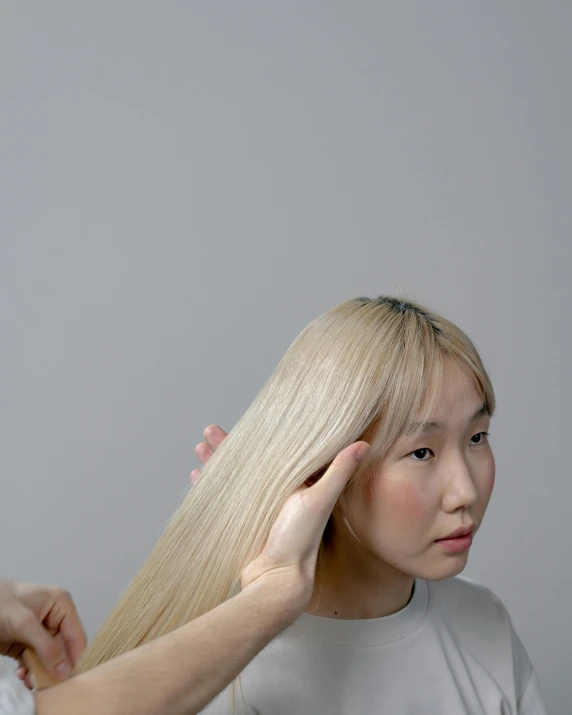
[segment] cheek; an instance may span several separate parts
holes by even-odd
[[[489,463],[483,473],[481,481],[481,489],[482,499],[486,504],[489,501],[495,484],[495,462],[491,452],[491,458]]]
[[[373,504],[381,523],[387,524],[391,529],[406,533],[419,530],[432,521],[435,509],[434,500],[429,490],[424,488],[419,485],[404,481],[389,481],[378,486],[373,493]]]

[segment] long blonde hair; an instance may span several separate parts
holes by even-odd
[[[470,373],[491,415],[496,405],[490,380],[470,338],[456,325],[412,301],[384,295],[374,299],[356,298],[343,301],[311,322],[294,340],[250,406],[202,470],[201,478],[185,497],[167,525],[158,542],[82,656],[74,672],[80,673],[167,633],[213,609],[235,593],[240,574],[245,565],[260,552],[286,499],[299,485],[316,481],[342,449],[360,439],[376,419],[381,421],[369,454],[351,478],[346,491],[350,498],[358,482],[371,476],[374,468],[412,418],[428,419],[443,383],[445,359],[452,359]],[[321,549],[330,533],[327,526]]]

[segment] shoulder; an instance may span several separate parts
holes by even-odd
[[[482,583],[465,576],[460,575],[440,581],[427,581],[430,593],[436,606],[443,605],[449,613],[451,608],[461,611],[466,616],[468,612],[476,611],[495,620],[505,621],[510,619],[507,609],[503,602],[494,591]]]
[[[490,642],[490,637],[507,642],[511,640],[514,629],[509,613],[503,601],[493,590],[481,583],[465,576],[457,576],[446,580],[428,582],[430,606],[435,616],[446,621],[454,628],[460,632],[475,638],[480,634]]]
[[[461,643],[478,659],[507,670],[506,676],[513,675],[516,693],[521,696],[533,675],[533,668],[527,652],[514,626],[507,608],[502,600],[492,589],[473,579],[461,575],[441,581],[428,582],[431,609],[440,626],[452,633],[455,640]]]

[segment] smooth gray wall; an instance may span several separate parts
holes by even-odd
[[[572,6],[569,2],[395,3],[363,2],[52,2],[2,3],[0,25],[0,166],[1,456],[0,569],[8,577],[61,584],[71,591],[91,637],[151,548],[186,489],[203,427],[214,421],[230,429],[250,403],[292,340],[308,322],[344,298],[403,290],[458,323],[476,342],[495,385],[499,406],[490,431],[497,463],[497,485],[464,574],[488,584],[504,601],[539,674],[551,714],[567,712],[571,701],[570,449],[571,343]]]

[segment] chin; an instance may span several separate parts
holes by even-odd
[[[465,569],[468,560],[466,551],[465,553],[447,555],[447,558],[441,559],[441,563],[435,563],[423,565],[419,568],[411,571],[411,575],[429,581],[438,581],[448,579],[458,575]]]

